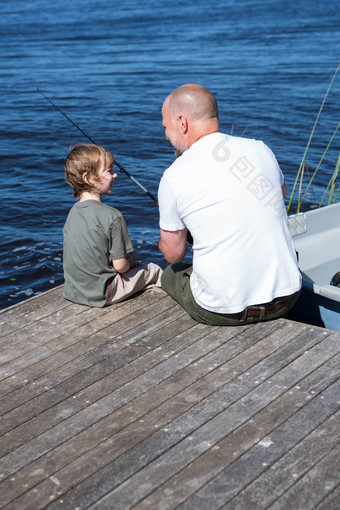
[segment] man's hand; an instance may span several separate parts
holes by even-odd
[[[160,230],[160,239],[158,245],[159,249],[169,263],[176,263],[181,261],[184,257],[186,253],[187,230],[186,228],[182,230],[170,231]]]

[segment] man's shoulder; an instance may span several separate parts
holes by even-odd
[[[265,143],[261,140],[260,139],[247,137],[230,135],[224,134],[225,139],[231,143],[236,144],[246,145],[261,146],[265,146]]]

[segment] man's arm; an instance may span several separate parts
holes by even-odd
[[[159,249],[162,253],[166,260],[170,263],[176,263],[181,261],[184,257],[186,253],[187,228],[182,230],[172,231],[167,231],[160,228],[160,237],[158,245]]]
[[[282,189],[283,198],[285,199],[286,197],[287,191],[287,187],[285,182],[283,182]]]

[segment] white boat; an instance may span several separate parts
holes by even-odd
[[[303,279],[303,287],[301,295],[288,317],[299,321],[324,327],[333,330],[340,331],[340,287],[330,285],[333,276],[340,271],[340,203],[289,216],[289,227],[299,259],[299,265]]]

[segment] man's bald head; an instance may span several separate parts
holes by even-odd
[[[164,102],[162,110],[163,125],[165,129],[165,136],[175,148],[175,154],[178,156],[191,147],[191,145],[201,138],[219,130],[218,121],[218,112],[216,99],[208,90],[201,86],[196,84],[186,84],[176,89],[168,96]]]
[[[217,102],[213,94],[205,88],[196,84],[185,84],[176,89],[168,96],[167,101],[169,111],[175,116],[182,113],[187,115],[190,120],[194,122],[197,121],[204,121],[212,119],[218,119],[218,109]]]

